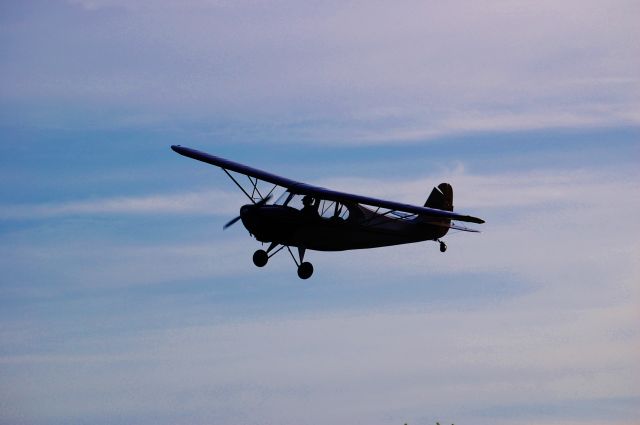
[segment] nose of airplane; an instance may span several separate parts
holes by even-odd
[[[248,229],[252,228],[255,221],[255,212],[256,208],[255,205],[243,205],[240,209],[240,216],[244,225]]]

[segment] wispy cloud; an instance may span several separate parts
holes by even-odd
[[[148,195],[129,197],[119,197],[30,205],[0,205],[0,219],[10,220],[21,219],[43,219],[55,217],[92,215],[163,215],[167,214],[180,215],[225,215],[238,214],[239,206],[247,200],[242,195],[234,192],[212,191],[203,191],[178,194]]]
[[[56,121],[101,127],[171,125],[244,140],[248,138],[284,142],[380,143],[421,140],[473,131],[506,131],[545,128],[639,125],[639,50],[631,40],[639,36],[634,18],[639,13],[636,2],[538,2],[531,4],[408,1],[401,4],[385,2],[323,2],[312,6],[292,1],[262,2],[137,2],[130,4],[117,0],[89,0],[24,7],[19,20],[6,28],[15,42],[6,50],[1,82],[4,104],[64,101],[84,118],[81,123],[74,117],[55,115]],[[50,113],[38,113],[41,124]],[[101,119],[106,105],[110,119]],[[126,63],[127,67],[113,67],[113,63]]]
[[[452,422],[495,423],[546,423],[605,420],[622,425],[638,414],[637,356],[640,346],[638,327],[638,225],[633,213],[639,209],[636,172],[520,172],[468,175],[462,167],[451,171],[451,182],[459,182],[458,198],[487,216],[486,233],[450,239],[446,256],[423,245],[344,253],[308,253],[318,266],[312,287],[290,287],[274,296],[305,303],[322,286],[339,282],[359,294],[353,306],[304,313],[283,310],[256,316],[234,313],[234,306],[194,318],[193,298],[186,310],[196,326],[156,323],[150,328],[130,328],[141,316],[162,315],[180,306],[177,288],[162,304],[161,312],[144,302],[123,317],[104,313],[89,323],[75,323],[73,331],[44,327],[33,318],[12,332],[11,322],[2,330],[4,344],[26,348],[25,335],[64,338],[65,344],[43,352],[19,351],[0,356],[6,391],[0,395],[12,409],[4,413],[9,420],[28,411],[31,419],[59,418],[99,416],[109,423],[114,408],[124,420],[159,415],[172,423],[176,411],[194,423],[246,423],[262,416],[279,423],[325,423],[329,420],[375,423],[435,421],[449,416]],[[2,248],[2,268],[11,279],[3,287],[14,296],[47,281],[40,299],[55,299],[59,291],[120,289],[123,297],[140,286],[169,285],[194,290],[189,282],[208,280],[213,290],[193,297],[212,297],[204,307],[215,308],[216,287],[231,277],[253,289],[264,286],[275,292],[280,281],[296,278],[287,258],[275,258],[264,276],[249,263],[254,241],[231,232],[213,243],[204,236],[191,241],[151,243],[99,239],[83,234],[60,241],[16,236]],[[480,300],[432,302],[412,294],[412,301],[400,306],[366,307],[366,290],[385,284],[390,294],[415,281],[432,288],[460,278],[465,291],[499,278],[519,283],[531,289],[511,296],[492,292]],[[426,180],[418,182],[344,179],[333,183],[381,196],[390,194],[413,198],[418,187],[423,193]],[[109,297],[102,310],[122,312]],[[561,404],[564,416],[544,414]],[[103,330],[123,327],[127,330],[114,336]],[[175,311],[176,319],[187,312]]]
[[[368,275],[413,273],[426,267],[430,273],[444,274],[472,271],[516,273],[530,281],[540,282],[552,269],[565,274],[569,266],[575,279],[590,282],[606,273],[617,279],[627,279],[637,271],[630,268],[632,254],[639,248],[636,241],[629,237],[637,226],[632,213],[640,208],[637,195],[640,178],[634,170],[613,169],[589,170],[549,170],[487,174],[469,174],[461,166],[435,177],[422,177],[417,180],[337,178],[313,182],[328,187],[421,205],[433,186],[442,180],[453,183],[455,210],[482,216],[488,223],[477,227],[484,231],[483,235],[451,236],[453,248],[445,257],[430,254],[436,250],[414,245],[331,256],[325,267]],[[75,262],[96,263],[97,274],[83,268],[73,282],[162,282],[176,278],[186,269],[184,276],[217,276],[245,271],[245,266],[226,267],[238,263],[236,257],[246,257],[255,244],[248,238],[242,242],[226,240],[219,243],[196,241],[186,244],[182,240],[174,247],[166,242],[123,246],[100,243],[89,251],[86,247],[96,241],[74,243],[67,241],[65,248],[52,257],[52,245],[45,241],[36,248],[14,243],[4,256],[11,263],[21,262],[15,256],[22,257],[26,263],[49,257],[51,265],[68,264],[71,271]],[[4,219],[47,219],[62,217],[133,214],[143,219],[165,214],[192,217],[215,214],[233,216],[245,199],[234,192],[207,191],[176,195],[156,195],[137,198],[113,199],[5,208]],[[595,255],[605,260],[601,268],[598,261],[584,270],[584,262]],[[133,272],[141,267],[150,271],[141,276]],[[575,286],[567,285],[565,291],[576,290]],[[595,251],[585,250],[585,246],[593,246]],[[138,276],[127,280],[127,275]],[[68,271],[67,279],[74,274]]]
[[[585,169],[570,169],[566,170],[546,169],[485,174],[476,174],[465,171],[464,164],[460,163],[452,168],[439,170],[437,175],[421,176],[415,179],[339,177],[319,181],[322,186],[416,204],[423,203],[433,187],[443,181],[452,183],[454,191],[454,205],[459,209],[508,209],[520,207],[544,207],[551,206],[555,209],[564,206],[586,206],[607,205],[620,197],[621,193],[637,193],[640,176],[635,170],[615,168],[602,168],[597,171]],[[633,202],[634,197],[624,197],[623,202]]]
[[[438,174],[409,180],[381,178],[338,177],[308,182],[322,186],[343,191],[399,201],[418,205],[423,203],[433,187],[445,180],[454,185],[455,205],[467,210],[480,208],[488,209],[523,207],[536,207],[572,205],[587,206],[600,203],[605,199],[613,203],[619,197],[619,193],[636,193],[638,186],[638,177],[633,170],[614,170],[594,172],[579,169],[559,172],[555,170],[530,171],[525,173],[474,174],[466,173],[461,163],[456,168],[439,170]],[[240,206],[249,201],[238,191],[204,190],[184,193],[154,194],[125,197],[114,197],[41,204],[11,204],[0,205],[0,219],[8,220],[25,219],[43,219],[57,217],[91,215],[237,215]],[[621,172],[626,178],[619,179]]]
[[[640,394],[633,380],[635,356],[627,347],[639,344],[638,333],[618,339],[613,332],[626,329],[635,317],[630,309],[613,308],[590,311],[531,310],[516,303],[498,309],[398,311],[355,315],[314,316],[253,322],[174,328],[119,336],[111,340],[110,355],[96,352],[104,345],[89,336],[77,351],[64,356],[7,358],[0,361],[13,369],[5,378],[14,390],[7,400],[18,401],[28,399],[42,401],[30,411],[30,418],[58,416],[64,408],[81,417],[101,411],[105,420],[110,420],[115,408],[123,418],[148,415],[151,411],[168,421],[177,410],[197,423],[205,423],[218,415],[227,423],[241,423],[267,417],[279,423],[326,423],[327,419],[361,421],[377,424],[402,421],[436,421],[444,416],[460,422],[507,423],[522,417],[518,408],[564,404],[566,420],[587,420],[594,415],[571,405],[582,399],[595,404],[597,418],[604,414],[611,423],[623,423],[638,412],[630,405],[612,412],[599,411],[608,399],[637,399]],[[29,381],[17,382],[18,372],[27,367],[36,371],[47,369],[50,379],[38,386]],[[92,401],[78,409],[71,409],[80,400]],[[82,392],[91,387],[92,398]],[[46,399],[56,393],[55,404]],[[490,411],[496,408],[504,409],[502,414]],[[553,423],[566,423],[555,417]],[[497,330],[488,335],[486,329]]]
[[[640,175],[625,155],[633,150],[628,126],[640,127],[640,61],[637,1],[440,2],[418,0],[388,1],[124,0],[22,1],[1,4],[0,133],[9,145],[0,213],[0,376],[0,423],[74,423],[111,424],[388,423],[560,424],[597,423],[634,424],[640,413],[639,245]],[[250,254],[260,245],[239,225],[223,233],[220,228],[247,200],[231,186],[194,186],[182,193],[167,166],[179,162],[165,146],[176,140],[255,158],[257,166],[284,152],[282,141],[313,162],[286,165],[303,176],[338,176],[308,183],[421,205],[434,185],[446,180],[453,184],[456,210],[486,218],[482,234],[449,234],[446,255],[432,243],[337,253],[307,252],[317,269],[311,281],[300,282],[286,250],[270,260],[266,270],[253,267]],[[492,145],[491,137],[457,138],[445,161],[458,161],[458,167],[425,169],[413,148],[305,149],[305,145],[417,143],[445,135],[577,127],[590,139],[583,153],[576,132],[543,131],[559,144],[518,136],[523,149],[509,145],[509,166],[501,155],[506,138]],[[399,165],[382,174],[375,165],[396,160]],[[437,154],[449,148],[449,139],[430,145]],[[122,196],[86,197],[87,193],[116,193]],[[73,155],[64,142],[73,137]]]

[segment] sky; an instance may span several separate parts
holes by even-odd
[[[6,0],[0,8],[0,424],[30,425],[95,424],[436,424],[640,424],[640,242],[640,54],[637,1],[438,1],[144,0]],[[440,181],[453,184],[455,210],[486,219],[479,234],[453,233],[444,238],[450,249],[443,255],[433,242],[370,250],[306,253],[316,270],[311,280],[299,280],[292,260],[281,252],[262,270],[252,265],[251,256],[260,246],[239,223],[224,232],[222,227],[246,201],[220,169],[174,154],[172,143],[192,147],[294,179],[341,190],[420,205]]]

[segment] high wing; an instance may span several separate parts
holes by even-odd
[[[425,217],[431,217],[439,219],[446,219],[481,224],[485,221],[473,216],[457,214],[453,212],[401,203],[332,190],[299,182],[264,171],[196,150],[178,145],[172,145],[172,150],[184,156],[217,166],[225,170],[229,170],[285,188],[294,193],[304,195],[309,195],[331,201],[342,203],[357,203],[375,207],[415,214]]]

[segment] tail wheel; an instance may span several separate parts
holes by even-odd
[[[300,279],[307,279],[312,276],[313,272],[313,267],[311,263],[307,262],[302,262],[298,268],[297,272]]]
[[[253,255],[253,263],[258,267],[264,267],[267,263],[269,258],[267,252],[263,250],[257,250]]]
[[[440,241],[439,243],[440,247],[439,246],[440,252],[444,253],[447,249],[447,245],[444,242]]]

